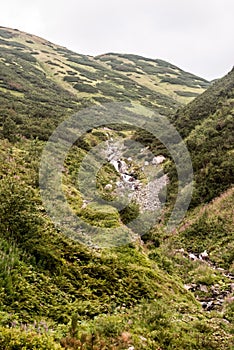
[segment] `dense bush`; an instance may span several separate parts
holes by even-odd
[[[7,30],[1,28],[0,31],[0,36],[4,38],[9,39],[15,36],[14,35],[12,32],[11,32]]]
[[[0,234],[6,237],[13,239],[17,242],[25,242],[25,236],[30,237],[37,234],[37,228],[40,223],[40,220],[36,214],[34,195],[33,190],[29,187],[25,187],[24,184],[18,181],[10,176],[6,176],[1,180],[0,187],[0,206],[2,215],[0,225]]]
[[[72,75],[73,76],[66,76],[62,79],[65,81],[70,82],[77,82],[81,81],[80,77]]]
[[[43,350],[59,350],[63,348],[59,344],[55,342],[52,336],[44,334],[39,334],[34,331],[25,331],[21,329],[8,328],[4,328],[0,326],[0,348],[6,350],[30,350],[34,349]]]
[[[136,204],[136,203],[132,203],[120,211],[120,215],[121,221],[125,224],[127,224],[138,217],[140,212],[139,211],[139,205]]]
[[[189,97],[196,97],[200,94],[199,93],[187,91],[175,91],[176,94],[180,96]]]
[[[74,85],[74,88],[79,91],[82,92],[90,93],[94,93],[98,92],[97,88],[89,84],[83,83],[78,83]]]

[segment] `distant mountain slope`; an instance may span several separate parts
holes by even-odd
[[[201,93],[201,91],[207,88],[209,84],[206,80],[184,71],[174,65],[159,59],[151,59],[136,55],[126,54],[117,54],[112,53],[98,56],[94,58],[99,61],[104,62],[115,71],[120,72],[131,79],[135,82],[152,90],[171,97],[172,99],[183,103],[187,103],[192,99]]]
[[[164,61],[154,60],[132,55],[104,55],[96,58],[75,53],[65,48],[51,43],[41,38],[16,30],[0,27],[0,106],[1,124],[9,115],[17,125],[18,131],[27,137],[32,136],[46,139],[51,131],[61,119],[76,112],[81,108],[95,104],[117,101],[139,102],[143,105],[149,107],[162,114],[171,114],[181,105],[190,101],[193,97],[202,92],[209,86],[208,82],[191,74],[184,72],[178,68]],[[42,123],[44,132],[39,132]]]

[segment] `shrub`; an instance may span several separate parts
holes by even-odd
[[[124,224],[126,224],[130,223],[130,222],[138,217],[140,212],[139,211],[139,205],[135,203],[130,203],[130,204],[119,212],[121,220]]]
[[[24,242],[26,236],[35,235],[40,221],[37,215],[33,190],[31,188],[27,187],[21,182],[11,178],[11,176],[7,176],[2,179],[0,186],[0,210],[1,214],[0,229],[0,234],[4,234],[8,238],[13,238],[20,242]]]
[[[96,87],[93,86],[88,84],[83,83],[81,84],[82,83],[78,83],[74,85],[74,87],[75,89],[81,91],[79,92],[94,93],[98,92],[98,89],[97,91]]]
[[[41,335],[35,332],[29,331],[31,332],[24,331],[21,329],[17,329],[0,327],[0,349],[9,350],[30,350],[34,349],[43,350],[58,350],[62,349],[60,345],[56,344],[52,336],[44,334]]]
[[[14,35],[14,34],[6,30],[2,29],[0,29],[0,36],[4,38],[9,39],[15,36]]]

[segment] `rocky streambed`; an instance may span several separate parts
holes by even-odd
[[[119,176],[119,180],[115,183],[115,194],[120,197],[124,196],[128,197],[129,202],[133,201],[138,204],[141,212],[148,211],[154,211],[162,207],[162,200],[160,200],[159,195],[160,191],[165,188],[169,180],[167,175],[162,172],[162,164],[166,159],[163,155],[154,156],[145,148],[140,148],[142,149],[135,148],[133,154],[134,157],[128,157],[124,154],[129,152],[127,148],[123,143],[111,139],[107,141],[106,157],[109,163],[112,164]],[[105,189],[110,190],[112,189],[112,184],[107,184]],[[138,177],[139,173],[143,174],[143,178]]]

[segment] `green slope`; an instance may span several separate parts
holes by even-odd
[[[50,130],[57,125],[59,120],[74,113],[83,107],[97,104],[118,101],[138,102],[163,114],[170,114],[197,94],[201,93],[210,85],[207,81],[184,72],[178,68],[159,60],[149,60],[135,56],[130,56],[124,70],[113,68],[106,59],[109,55],[96,58],[75,53],[69,50],[32,35],[15,30],[0,27],[0,70],[1,74],[0,81],[0,106],[1,124],[9,115],[17,125],[19,132],[27,137],[34,136],[44,139],[48,136]],[[120,55],[115,55],[120,61],[127,60]],[[44,127],[46,132],[40,133],[41,123]],[[132,73],[132,65],[139,74]],[[178,82],[172,80],[171,75],[180,81]],[[125,71],[129,66],[129,74]]]
[[[220,79],[216,80],[212,84],[206,91],[193,101],[185,107],[181,109],[174,115],[173,119],[182,136],[187,137],[192,130],[198,125],[199,125],[207,118],[212,114],[216,113],[218,109],[224,108],[227,100],[230,100],[231,104],[233,100],[234,70],[233,69],[224,77]]]
[[[84,107],[107,102],[120,101],[137,102],[172,118],[177,109],[208,87],[209,83],[161,60],[152,60],[133,55],[122,55],[110,54],[94,57],[80,55],[29,34],[0,27],[0,116],[1,120],[0,157],[0,350],[31,349],[132,349],[213,349],[232,349],[233,315],[232,306],[210,313],[205,312],[193,294],[184,288],[188,271],[186,263],[176,262],[172,256],[176,245],[194,249],[200,244],[199,237],[184,240],[187,231],[180,232],[177,240],[166,237],[162,229],[156,228],[152,241],[145,244],[139,240],[133,244],[111,249],[89,249],[67,238],[49,219],[41,202],[38,185],[38,173],[41,153],[47,139],[59,122]],[[97,145],[105,135],[104,130],[94,130],[74,145],[64,164],[69,176],[64,178],[64,190],[71,205],[76,209],[80,204],[79,193],[75,185],[77,165],[90,147]],[[202,140],[200,156],[207,152],[210,159],[216,141],[230,154],[230,150],[225,143],[230,134],[229,118],[223,118],[225,134],[219,134],[212,144],[203,135],[206,131],[206,122],[216,128],[220,104],[218,104],[197,123],[188,125],[187,142],[200,147],[198,140]],[[214,261],[228,268],[232,267],[232,257],[227,250],[232,248],[232,236],[224,240],[233,224],[228,221],[217,240],[213,240],[211,231],[203,246],[211,251],[213,242],[222,246],[225,257],[221,259],[216,248],[212,250]],[[200,224],[199,213],[194,212],[195,220],[191,225],[191,232],[195,231],[199,220],[202,238],[205,233],[201,229],[217,228],[219,223],[229,215],[229,209],[224,211],[217,225],[208,223],[213,220],[217,206],[212,204],[209,208],[211,212],[205,224]],[[99,175],[102,187],[115,174],[108,168],[106,174],[103,168]],[[207,180],[207,188],[211,189],[212,197],[230,184],[230,177],[219,191]],[[223,97],[229,114],[232,98],[226,92]],[[199,169],[205,169],[201,157],[196,164],[195,174],[199,174]],[[121,130],[121,134],[126,138],[132,135],[128,130]],[[103,213],[104,221],[110,217],[112,213]],[[199,111],[203,114],[204,104],[200,103]],[[218,89],[213,85],[210,89],[216,94]],[[191,146],[192,157],[196,162],[195,153]],[[119,131],[109,131],[115,137]],[[229,208],[232,202],[228,194]],[[183,120],[179,129],[183,131]],[[209,269],[208,278],[213,274]],[[219,278],[225,284],[225,279]]]
[[[222,196],[216,198],[206,206],[197,208],[183,224],[179,231],[179,235],[187,249],[195,252],[204,251],[205,249],[210,252],[210,257],[215,264],[232,272],[234,272],[234,248],[233,213],[234,191],[233,187],[232,187],[221,195]]]
[[[170,118],[170,119],[183,138],[190,154],[193,166],[194,180],[193,189],[194,189],[191,207],[210,201],[228,189],[233,183],[233,173],[234,155],[233,151],[234,137],[234,125],[233,121],[234,113],[234,70],[232,69],[226,76],[214,82],[207,90],[185,106],[177,110]],[[170,157],[166,148],[151,134],[143,130],[135,132],[134,139],[148,146],[152,152]],[[171,181],[169,194],[171,202],[176,197],[178,181],[176,169],[174,163],[169,163],[164,171],[169,172]]]
[[[214,83],[209,89],[179,112],[175,117],[175,124],[180,131],[182,136],[186,137],[186,143],[190,152],[193,164],[195,179],[195,190],[193,200],[193,205],[209,201],[217,196],[230,187],[233,182],[233,174],[234,154],[233,150],[234,138],[234,125],[233,121],[234,115],[234,69],[228,75]]]
[[[97,61],[105,62],[113,71],[120,72],[135,82],[154,91],[168,96],[173,100],[183,103],[187,103],[206,89],[209,85],[207,81],[190,73],[185,72],[179,68],[165,61],[158,59],[151,59],[135,55],[125,54],[119,54],[109,53],[111,54],[106,54],[95,57]]]
[[[192,294],[183,288],[182,271],[186,267],[182,264],[178,273],[172,259],[166,255],[163,246],[159,248],[136,244],[113,249],[101,250],[90,250],[66,238],[52,225],[45,215],[37,188],[37,166],[42,142],[23,142],[13,145],[6,141],[1,141],[1,173],[0,192],[1,220],[0,224],[1,282],[0,287],[1,303],[0,322],[4,327],[0,328],[0,349],[15,349],[16,344],[25,345],[28,350],[33,344],[41,349],[53,349],[53,339],[58,343],[70,345],[71,350],[75,342],[87,350],[91,347],[93,333],[93,344],[104,350],[114,346],[118,349],[134,346],[138,349],[146,348],[153,349],[160,347],[167,349],[197,349],[231,349],[231,325],[223,321],[220,313],[207,314],[196,301]],[[71,327],[71,318],[76,323],[74,314],[77,318],[78,326]],[[231,319],[231,310],[226,314]]]

